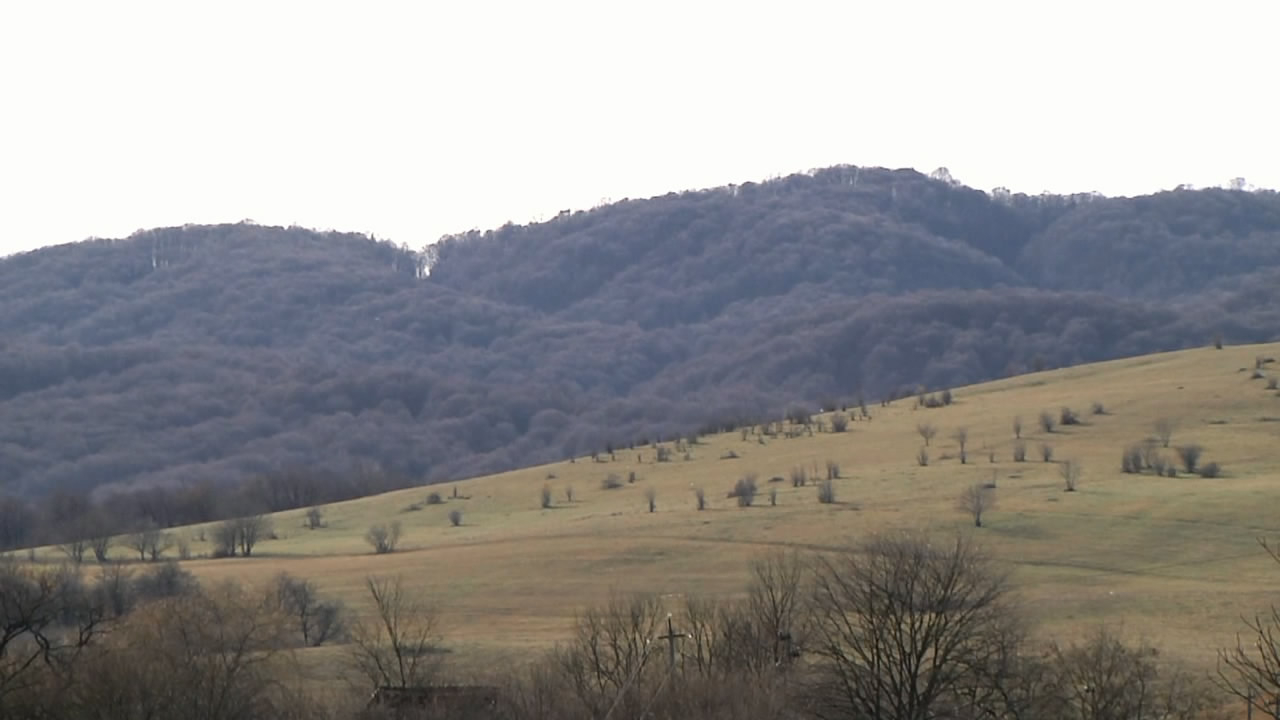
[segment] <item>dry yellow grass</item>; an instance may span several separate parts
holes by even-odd
[[[370,574],[398,574],[438,599],[456,664],[467,668],[567,638],[575,611],[618,591],[731,594],[743,588],[749,558],[769,548],[833,548],[880,529],[907,528],[973,534],[1010,568],[1014,584],[1043,635],[1065,639],[1105,621],[1153,641],[1175,656],[1206,666],[1241,626],[1238,618],[1268,605],[1280,572],[1255,544],[1257,536],[1278,530],[1280,397],[1250,377],[1256,355],[1280,356],[1280,344],[1168,353],[1023,376],[956,390],[953,406],[915,410],[911,398],[872,411],[873,421],[851,423],[848,432],[758,442],[735,433],[708,438],[691,449],[691,459],[656,463],[653,448],[619,452],[616,461],[559,463],[433,487],[447,497],[455,486],[465,498],[407,513],[405,507],[423,501],[429,489],[405,490],[327,507],[325,529],[304,530],[302,510],[278,514],[274,522],[281,539],[263,543],[254,559],[192,560],[186,565],[201,578],[258,581],[284,571],[316,581],[324,591],[362,607],[362,581]],[[1178,422],[1172,445],[1195,442],[1227,471],[1220,479],[1122,474],[1119,464],[1124,447],[1151,435],[1154,421],[1165,416]],[[766,481],[800,467],[822,471],[829,458],[842,469],[834,505],[819,505],[815,488]],[[996,478],[999,504],[978,529],[954,507],[962,488]],[[402,521],[405,533],[397,552],[375,557],[361,537],[372,522]],[[1074,460],[1084,467],[1078,492],[1064,493],[1057,463],[1040,462],[1039,444],[1051,442],[1056,460]],[[738,476],[757,472],[762,492],[754,508],[739,508],[725,495]],[[1057,414],[1064,405],[1075,409],[1087,423],[1044,434],[1035,422],[1042,410]],[[937,425],[928,468],[916,465],[920,421]],[[1012,463],[1012,418],[1022,417],[1029,461]],[[961,426],[969,430],[969,464],[960,465],[951,433]],[[608,491],[600,483],[609,472],[625,478],[634,470],[638,482]],[[538,507],[544,483],[556,494],[553,510]],[[704,487],[712,509],[696,512],[694,490]],[[645,489],[657,490],[657,513],[647,512]],[[461,508],[464,525],[451,528],[446,512]],[[339,651],[321,648],[313,657],[324,666]],[[1093,402],[1104,403],[1107,415],[1089,414]],[[768,491],[778,488],[778,506],[769,506]],[[996,449],[996,463],[988,462],[986,446]],[[568,485],[576,501],[564,502]],[[719,459],[732,449],[740,458]]]

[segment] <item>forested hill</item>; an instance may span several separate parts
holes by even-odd
[[[840,167],[770,181],[621,202],[535,224],[450,236],[420,254],[363,236],[241,224],[168,228],[38,250],[0,260],[0,492],[32,496],[94,488],[228,482],[284,470],[378,473],[411,481],[438,480],[522,465],[802,403],[827,403],[863,394],[870,400],[905,385],[951,386],[1025,370],[1207,343],[1218,332],[1230,343],[1280,338],[1280,199],[1275,192],[1184,190],[1137,198],[989,194],[911,171]]]

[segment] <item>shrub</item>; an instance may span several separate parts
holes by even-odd
[[[801,467],[796,467],[791,470],[790,476],[793,487],[803,487],[807,482],[807,473],[805,469]]]
[[[401,524],[397,520],[389,525],[377,524],[370,527],[365,536],[365,540],[372,546],[376,554],[386,554],[394,551],[400,538],[401,532]]]
[[[827,479],[838,479],[840,476],[840,469],[839,464],[831,460],[827,460],[826,465]]]
[[[649,512],[652,513],[656,511],[656,489],[652,487],[648,487],[645,491],[645,496]]]
[[[621,477],[614,473],[609,473],[602,481],[602,489],[607,490],[617,489],[623,487],[623,482]],[[632,473],[632,477],[634,477],[634,473]]]
[[[447,515],[452,526],[457,527],[462,524],[463,516],[462,511],[458,509],[453,509]]]
[[[695,490],[696,506],[698,511],[702,511],[706,509],[706,501],[705,490],[700,487]]]
[[[1081,466],[1076,462],[1072,460],[1067,460],[1058,467],[1064,483],[1064,488],[1066,492],[1076,492],[1082,471]]]
[[[927,449],[922,447],[917,451],[916,460],[919,466],[924,467],[929,465],[929,455]]]
[[[836,497],[835,486],[833,480],[827,479],[818,484],[817,489],[817,497],[820,504],[831,504],[835,502]]]
[[[952,391],[948,389],[944,389],[941,393],[940,398],[941,404],[945,406],[951,405],[953,401]]]
[[[1200,458],[1203,452],[1202,446],[1194,444],[1189,444],[1177,448],[1178,455],[1182,462],[1184,470],[1191,475],[1196,472]]]
[[[769,495],[770,506],[777,506],[778,488],[775,486],[770,488]]]
[[[426,500],[426,505],[439,505],[444,503],[444,499],[439,492],[432,492],[427,495]]]
[[[1024,442],[1018,440],[1013,447],[1012,455],[1015,462],[1025,462],[1026,458],[1026,446]]]
[[[1081,421],[1078,415],[1071,408],[1063,406],[1060,412],[1060,424],[1064,426],[1081,424]]]
[[[544,485],[540,493],[540,504],[542,509],[548,509],[552,507],[553,503],[553,496],[551,487],[548,485]]]
[[[1122,472],[1133,474],[1141,473],[1145,466],[1141,447],[1136,445],[1132,445],[1125,449],[1122,458]]]
[[[565,495],[566,503],[571,504],[574,502],[574,491],[572,486],[567,486],[564,491]]]
[[[1203,478],[1216,478],[1220,476],[1221,472],[1221,466],[1216,462],[1209,462],[1200,467],[1198,471],[1200,476]]]
[[[1020,417],[1015,417],[1012,422],[1012,428],[1014,432],[1015,439],[1020,439],[1023,426],[1022,425],[1022,421]]]
[[[730,449],[721,454],[720,457],[721,460],[734,459],[738,459],[740,456],[734,450]]]
[[[739,507],[751,507],[758,490],[757,483],[757,476],[753,473],[739,478],[728,495],[731,498],[736,498]]]
[[[665,446],[660,445],[655,448],[656,462],[670,462],[672,452],[670,448]]]
[[[1052,461],[1053,455],[1053,447],[1049,444],[1045,443],[1040,446],[1040,450],[1043,461],[1047,463]]]
[[[847,431],[849,420],[848,416],[840,411],[831,415],[831,428],[833,433],[843,433]]]
[[[1169,418],[1160,418],[1155,422],[1153,427],[1156,436],[1164,447],[1168,448],[1176,426],[1175,421]]]
[[[318,529],[323,526],[323,508],[319,506],[313,506],[306,511],[306,525],[308,529]]]
[[[1051,433],[1054,431],[1056,424],[1056,420],[1052,414],[1046,411],[1040,413],[1039,420],[1039,424],[1042,430],[1046,433]]]
[[[1157,476],[1164,476],[1169,468],[1174,466],[1168,462],[1162,455],[1154,454],[1146,466],[1152,469]]]
[[[1280,388],[1280,378],[1274,377],[1268,378],[1266,388],[1269,390],[1275,390]]]
[[[1100,402],[1093,402],[1091,407],[1091,411],[1093,415],[1105,415],[1106,411],[1104,405]]]
[[[919,423],[916,428],[917,432],[923,439],[926,447],[929,446],[931,439],[937,435],[937,428],[931,423]]]

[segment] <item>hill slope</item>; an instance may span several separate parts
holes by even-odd
[[[752,417],[796,403],[834,403],[861,393],[870,399],[922,382],[935,387],[979,381],[1043,364],[1050,367],[1205,343],[1217,332],[1233,343],[1280,336],[1279,199],[1274,193],[1182,191],[1143,198],[993,196],[911,172],[842,167],[774,181],[623,202],[541,223],[452,237],[420,254],[357,235],[241,225],[170,228],[30,252],[0,260],[0,490],[25,497],[108,488],[219,483],[296,468],[383,477],[380,483],[410,483],[500,470],[692,428],[727,417]],[[155,519],[163,523],[197,519],[202,509]]]
[[[562,462],[442,486],[443,504],[424,505],[426,490],[410,489],[328,506],[322,529],[306,530],[302,511],[279,513],[273,520],[279,539],[262,542],[251,559],[194,560],[184,565],[203,578],[266,581],[282,570],[316,582],[322,591],[362,609],[362,581],[368,574],[398,574],[440,602],[451,665],[482,665],[528,647],[545,647],[567,637],[576,611],[617,591],[654,591],[676,605],[682,593],[735,594],[746,584],[748,560],[772,549],[834,549],[877,530],[910,528],[943,535],[969,533],[1011,570],[1014,587],[1041,635],[1069,639],[1104,622],[1155,642],[1178,658],[1211,667],[1215,649],[1232,643],[1241,618],[1271,602],[1276,570],[1254,539],[1277,530],[1272,508],[1278,476],[1272,448],[1280,418],[1280,395],[1252,373],[1256,356],[1280,357],[1280,345],[1183,351],[1032,374],[956,390],[952,406],[917,410],[912,398],[870,408],[873,420],[852,422],[848,431],[762,437],[757,429],[709,436],[663,463],[652,446],[618,454],[615,460]],[[1204,462],[1219,462],[1224,472],[1212,480],[1180,471],[1174,478],[1120,471],[1123,449],[1152,437],[1161,418],[1175,421],[1170,446],[1154,452],[1177,465],[1177,446],[1202,445]],[[979,529],[955,504],[964,487],[992,481],[997,502]],[[800,469],[825,475],[827,460],[839,465],[834,504],[820,504],[814,486],[768,481]],[[374,523],[402,522],[400,549],[390,555],[373,555],[362,535]],[[725,493],[746,474],[757,474],[761,488],[753,507],[742,508]],[[1058,416],[1063,406],[1079,410],[1083,423],[1044,431],[1035,420],[1042,411]],[[917,463],[923,422],[937,427],[927,467]],[[1084,468],[1074,492],[1065,492],[1061,467],[1069,460]],[[1028,461],[1015,462],[1012,422],[1021,417]],[[210,545],[196,541],[200,527],[177,530],[202,554]],[[955,432],[967,430],[968,463],[960,463]],[[696,510],[695,491],[702,488],[710,504],[706,511]],[[539,490],[552,491],[551,508],[540,508]],[[462,526],[452,528],[446,515],[462,511]],[[624,481],[613,490],[602,484],[610,474]],[[1053,448],[1054,462],[1041,460],[1044,445]],[[656,512],[648,512],[647,492],[656,494]],[[1278,365],[1267,362],[1263,374],[1276,377]],[[122,561],[133,555],[119,547],[112,551]]]

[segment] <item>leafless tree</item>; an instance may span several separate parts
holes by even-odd
[[[108,555],[112,540],[111,536],[106,534],[96,534],[88,540],[90,548],[93,553],[95,560],[100,563],[106,563],[109,559]]]
[[[705,489],[699,487],[694,490],[697,510],[701,511],[706,509],[706,500]]]
[[[959,447],[959,456],[962,464],[967,463],[967,454],[966,449],[968,438],[968,432],[967,428],[961,427],[954,431],[951,437],[956,442]]]
[[[311,506],[306,512],[306,528],[313,530],[323,527],[323,519],[324,511],[321,506]]]
[[[212,529],[209,537],[212,544],[214,557],[233,557],[236,553],[239,534],[239,525],[236,519],[228,519],[216,524]]]
[[[563,678],[569,695],[577,709],[594,718],[606,717],[612,707],[619,712],[619,717],[641,717],[645,705],[655,689],[651,671],[663,655],[651,642],[659,635],[666,616],[660,599],[653,595],[615,596],[603,607],[588,609],[578,616],[573,639],[555,655],[556,669]]]
[[[1162,447],[1168,448],[1177,426],[1175,419],[1165,417],[1155,421],[1154,426],[1155,435],[1161,443]]]
[[[406,588],[400,576],[390,578],[370,577],[365,580],[371,606],[368,616],[353,625],[351,633],[352,662],[358,672],[368,679],[372,687],[406,688],[426,685],[439,670],[439,618],[435,606],[420,593]]]
[[[1104,627],[1098,629],[1082,643],[1065,647],[1054,645],[1050,647],[1048,662],[1051,674],[1044,693],[1055,698],[1061,716],[1105,720],[1112,718],[1160,718],[1166,720],[1192,720],[1218,705],[1204,679],[1158,658],[1158,650],[1146,644],[1128,645],[1110,630]]]
[[[1197,469],[1200,459],[1203,453],[1203,447],[1195,444],[1188,444],[1190,445],[1179,446],[1176,450],[1186,472],[1189,473],[1195,473]]]
[[[1075,492],[1082,474],[1082,467],[1077,461],[1071,460],[1066,460],[1059,465],[1059,471],[1064,483],[1064,488],[1066,492]]]
[[[847,431],[849,421],[849,417],[842,412],[836,412],[831,417],[831,428],[834,433],[843,433]]]
[[[78,565],[83,562],[86,551],[89,546],[89,540],[83,537],[75,536],[58,545],[58,549],[73,563]]]
[[[820,504],[833,504],[836,500],[836,492],[834,480],[828,478],[817,484],[817,497]]]
[[[1023,427],[1022,423],[1022,419],[1019,417],[1015,417],[1012,422],[1012,426],[1014,433],[1015,439],[1021,439],[1021,435]]]
[[[401,535],[402,527],[399,521],[394,521],[388,525],[380,523],[371,526],[365,535],[365,540],[374,550],[376,554],[383,554],[394,552],[398,544]]]
[[[548,485],[544,485],[540,493],[540,507],[544,509],[550,509],[553,505],[553,496],[551,487]]]
[[[283,614],[291,619],[305,646],[317,647],[330,640],[342,639],[346,632],[346,611],[341,602],[321,599],[316,585],[312,582],[281,573],[275,579],[272,584],[275,601]]]
[[[1039,424],[1042,430],[1046,433],[1052,433],[1056,426],[1056,420],[1052,413],[1045,411],[1039,415]]]
[[[982,520],[984,513],[996,507],[996,497],[994,491],[980,484],[973,484],[965,489],[961,494],[957,503],[957,508],[962,512],[969,514],[973,519],[975,527],[982,527]]]
[[[128,547],[134,551],[138,552],[140,561],[145,561],[151,548],[158,542],[161,531],[153,525],[148,525],[126,536],[125,541]]]
[[[931,423],[921,423],[916,426],[917,433],[924,439],[926,447],[930,445],[931,440],[937,435],[937,427]]]
[[[814,671],[810,693],[814,712],[819,718],[856,717],[913,720],[947,716],[945,710],[985,681],[980,669],[987,665],[1013,616],[1007,600],[1006,582],[983,555],[962,538],[941,546],[917,535],[880,536],[857,548],[817,559],[813,575],[813,624],[805,647]]]
[[[566,486],[564,492],[567,505],[568,504],[572,504],[574,501],[574,490],[572,486]]]
[[[1025,462],[1026,458],[1026,444],[1020,440],[1015,443],[1012,454],[1013,458],[1015,462]]]
[[[1280,696],[1280,607],[1272,603],[1268,611],[1244,620],[1245,634],[1237,636],[1234,647],[1219,649],[1218,664],[1215,680],[1218,686],[1227,692],[1251,704],[1265,716],[1274,710],[1274,706],[1265,707]],[[1280,563],[1280,551],[1264,537],[1257,541],[1274,562]]]
[[[645,492],[645,496],[647,503],[649,512],[652,513],[656,511],[656,489],[651,486],[646,488]]]
[[[253,514],[238,518],[236,522],[237,526],[238,542],[241,553],[245,558],[250,557],[255,546],[271,533],[271,521],[267,516],[260,514]]]

